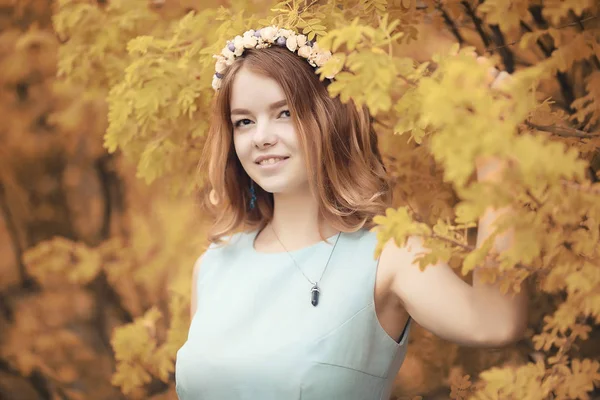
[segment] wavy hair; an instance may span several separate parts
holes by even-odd
[[[232,85],[237,72],[244,66],[255,73],[274,79],[282,88],[288,103],[307,167],[311,190],[318,200],[319,224],[326,221],[337,230],[345,232],[354,232],[362,228],[370,229],[374,226],[373,217],[384,213],[392,201],[391,183],[378,148],[378,138],[366,105],[358,108],[352,100],[344,105],[339,98],[330,98],[327,89],[327,81],[320,81],[313,67],[304,59],[284,48],[275,46],[264,49],[246,49],[243,56],[239,58],[224,72],[221,87],[213,99],[211,123],[199,166],[200,171],[208,174],[208,181],[201,190],[201,208],[213,216],[213,223],[208,232],[208,240],[212,243],[220,244],[224,237],[240,231],[263,229],[273,218],[274,199],[272,194],[255,185],[256,205],[254,209],[249,209],[251,179],[243,168],[235,152],[230,111]]]

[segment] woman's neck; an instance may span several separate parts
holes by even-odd
[[[322,240],[319,234],[318,226],[308,227],[305,225],[300,228],[287,227],[283,228],[283,231],[273,224],[269,223],[258,235],[254,243],[255,247],[258,251],[292,251],[306,247],[317,243]],[[322,235],[326,239],[335,235],[340,232],[328,225],[322,228]]]

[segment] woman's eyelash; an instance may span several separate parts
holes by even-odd
[[[242,119],[234,123],[234,127],[240,127],[240,124],[245,121],[251,121],[248,119]]]
[[[238,121],[237,120],[234,124],[234,128],[235,126],[236,128],[242,126],[241,123],[245,121],[249,121],[252,122],[248,119],[242,119]],[[280,115],[283,113],[287,112],[289,114],[288,117],[291,117],[291,113],[290,110],[283,110],[278,114]]]

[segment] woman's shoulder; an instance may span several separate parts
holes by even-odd
[[[198,256],[195,262],[194,269],[194,274],[199,278],[204,276],[210,268],[210,264],[217,264],[221,263],[223,259],[227,259],[237,254],[241,248],[240,246],[246,234],[245,232],[238,232],[230,235],[222,236],[220,243],[211,242],[203,253]]]
[[[240,231],[227,235],[221,237],[219,243],[213,242],[210,243],[206,251],[216,252],[221,251],[230,251],[235,248],[239,246],[248,235],[249,233],[244,231]]]
[[[363,248],[370,248],[374,246],[377,242],[377,232],[373,230],[366,228],[361,228],[356,231],[347,233],[345,236],[348,238],[347,241],[348,245],[355,246],[359,246]]]

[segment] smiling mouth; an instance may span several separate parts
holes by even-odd
[[[289,157],[282,159],[278,161],[274,162],[270,162],[263,164],[257,164],[257,165],[261,170],[266,171],[272,171],[277,170],[281,168],[286,164]]]
[[[260,166],[264,166],[275,165],[280,163],[288,159],[289,159],[289,157],[285,157],[283,158],[279,158],[274,161],[263,160],[263,161],[256,163],[256,164]]]

